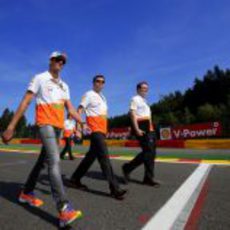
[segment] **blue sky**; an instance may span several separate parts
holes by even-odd
[[[48,55],[55,50],[67,51],[69,59],[62,75],[65,80],[70,86],[72,101],[77,106],[82,94],[91,87],[92,78],[97,72],[106,75],[106,83],[104,92],[108,99],[110,116],[126,113],[130,98],[135,92],[135,86],[138,81],[145,80],[149,82],[150,86],[149,101],[153,103],[158,101],[161,96],[177,90],[183,91],[192,85],[195,77],[202,77],[207,70],[217,64],[222,68],[228,68],[230,63],[230,2],[226,0],[164,0],[158,1],[152,0],[38,0],[0,0],[0,26],[1,30],[0,43],[0,115],[5,107],[15,109],[20,101],[30,80],[34,74],[45,71],[48,66]],[[29,121],[33,122],[34,110],[32,105],[27,114]]]

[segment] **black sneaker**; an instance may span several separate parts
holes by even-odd
[[[124,182],[127,183],[128,183],[128,182],[130,179],[130,174],[129,176],[130,172],[129,174],[126,169],[125,170],[126,165],[125,163],[122,167],[122,170],[124,178]]]
[[[128,191],[123,189],[120,189],[116,190],[112,190],[111,192],[111,196],[116,199],[119,200],[123,200],[124,198],[124,196],[127,192]]]
[[[80,182],[81,181],[75,181],[70,179],[66,179],[65,182],[64,182],[67,187],[70,187],[82,190],[88,190],[88,187]]]
[[[162,185],[158,182],[153,180],[143,180],[143,184],[149,186],[157,188],[158,188]]]

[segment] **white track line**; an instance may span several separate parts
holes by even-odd
[[[207,164],[200,164],[195,170],[181,186],[166,203],[152,218],[141,230],[156,230],[183,229],[195,202],[197,199],[204,182],[206,179],[212,166]],[[193,205],[190,205],[192,201]],[[188,206],[190,206],[189,211]]]

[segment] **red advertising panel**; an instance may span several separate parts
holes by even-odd
[[[213,137],[217,137],[222,135],[222,126],[220,122],[207,122],[209,123],[204,123],[189,125],[178,126],[172,127],[162,128],[160,131],[161,136],[161,140],[180,139],[192,139],[197,138],[195,139],[202,138]]]
[[[127,139],[130,134],[130,129],[129,127],[126,127],[122,128],[116,128],[110,129],[107,135],[107,138],[110,139]]]

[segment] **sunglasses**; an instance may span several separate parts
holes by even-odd
[[[60,63],[58,62],[62,62],[64,66],[66,64],[66,60],[62,57],[57,57],[53,59],[56,61],[54,62]]]
[[[94,82],[104,84],[106,82],[103,80],[97,80]]]
[[[143,91],[147,92],[149,89],[150,88],[145,87],[141,87],[140,90]]]

